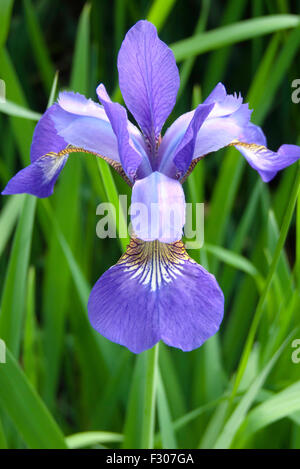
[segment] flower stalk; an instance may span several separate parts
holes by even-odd
[[[143,415],[141,439],[141,448],[146,449],[153,449],[154,441],[155,416],[156,406],[157,381],[158,373],[158,364],[159,342],[153,348],[145,352],[147,354],[146,361],[146,376],[144,400],[143,411]]]

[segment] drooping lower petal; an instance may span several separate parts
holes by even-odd
[[[31,194],[40,198],[44,198],[49,196],[53,193],[53,189],[56,181],[67,160],[68,156],[67,154],[59,156],[49,154],[46,156],[40,157],[28,166],[20,171],[10,180],[5,188],[2,192],[2,195],[18,194],[23,193]]]
[[[162,127],[165,121],[174,107],[179,86],[179,75],[174,55],[170,48],[158,38],[156,27],[147,21],[142,20],[136,23],[128,32],[122,44],[118,57],[118,67],[120,88],[126,104],[128,108],[135,118],[151,145],[155,145],[155,140],[159,135]]]
[[[252,168],[254,168],[260,175],[264,182],[268,182],[275,177],[276,173],[300,159],[300,146],[284,144],[280,147],[277,152],[273,152],[266,147],[266,139],[260,127],[257,126],[251,123],[244,131],[240,138],[232,143],[242,154],[246,159]]]
[[[217,332],[223,317],[224,303],[223,294],[214,276],[209,273],[188,256],[181,241],[171,244],[167,244],[156,241],[148,243],[135,238],[131,240],[126,252],[120,259],[118,263],[102,275],[93,288],[89,298],[88,307],[89,318],[92,325],[98,332],[110,340],[125,346],[135,353],[139,353],[150,348],[160,340],[171,346],[179,348],[186,352],[201,346],[207,339]]]
[[[158,239],[162,242],[169,243],[179,240],[182,236],[182,231],[185,221],[185,198],[182,186],[179,182],[166,176],[159,172],[153,172],[150,176],[136,181],[133,187],[131,205],[130,211],[133,230],[136,236],[146,241],[150,241]]]

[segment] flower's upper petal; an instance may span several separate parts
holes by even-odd
[[[249,123],[251,112],[240,96],[227,94],[224,86],[220,82],[204,102],[202,106],[213,105],[212,109],[198,130],[192,158],[194,160],[203,156],[211,152],[216,151],[232,142],[232,140],[238,138]],[[176,150],[179,143],[182,139],[193,119],[196,111],[191,111],[181,116],[170,126],[162,140],[158,153],[158,161],[174,159]]]
[[[135,179],[138,169],[142,161],[142,154],[136,150],[130,136],[128,129],[128,122],[127,113],[124,107],[117,103],[112,102],[109,97],[103,84],[100,84],[97,88],[97,94],[104,107],[106,114],[110,121],[113,131],[117,138],[120,161],[127,175],[133,180]],[[144,158],[144,162],[149,165],[149,174],[151,171],[148,158],[145,153]]]
[[[125,346],[135,353],[139,353],[150,348],[160,340],[171,346],[179,348],[187,352],[200,346],[210,337],[217,332],[223,317],[224,303],[223,294],[215,278],[188,256],[181,241],[171,244],[167,244],[156,241],[147,243],[133,238],[127,250],[118,263],[102,275],[93,288],[89,298],[88,307],[89,318],[93,327],[101,334],[113,341]]]
[[[238,140],[238,141],[231,142],[243,155],[251,166],[253,168],[259,173],[264,182],[268,182],[275,177],[278,171],[283,169],[300,159],[300,147],[295,145],[289,145],[285,144],[280,147],[277,152],[273,152],[266,147],[266,139],[260,127],[250,123]]]
[[[120,49],[118,57],[118,67],[120,88],[126,104],[140,126],[144,134],[152,146],[159,135],[165,121],[174,107],[179,86],[179,75],[174,56],[172,51],[158,38],[156,28],[149,22],[142,20],[137,23],[128,31]]]
[[[182,185],[177,181],[166,176],[159,172],[154,172],[149,176],[135,182],[132,192],[131,219],[133,230],[136,236],[146,241],[157,240],[168,243],[181,239],[182,235],[182,231],[185,221],[185,199]]]
[[[54,156],[48,155],[44,156],[37,159],[27,167],[21,170],[10,180],[2,193],[4,195],[26,193],[34,195],[40,198],[48,197],[52,194],[55,183],[66,162],[68,155]]]
[[[209,104],[205,104],[199,105],[193,114],[193,116],[184,134],[174,150],[162,154],[162,158],[159,164],[159,170],[170,177],[175,177],[179,179],[186,173],[191,163],[193,156],[198,132],[201,126],[214,107],[213,103]]]

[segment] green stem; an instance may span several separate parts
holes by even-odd
[[[284,218],[279,237],[272,262],[265,283],[264,288],[260,297],[254,316],[247,339],[239,365],[236,378],[231,396],[231,402],[234,399],[244,373],[255,337],[256,333],[263,311],[265,302],[275,273],[282,249],[283,249],[289,228],[298,196],[300,184],[300,165],[299,165],[289,201]]]
[[[159,344],[156,344],[154,347],[146,352],[147,353],[146,374],[145,392],[144,396],[143,417],[142,427],[141,442],[141,448],[146,449],[153,449],[154,437],[155,415],[156,402],[157,378],[158,352],[159,348]]]

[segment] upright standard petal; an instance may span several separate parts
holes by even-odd
[[[103,105],[106,113],[110,121],[113,130],[117,138],[120,161],[124,170],[131,180],[136,179],[137,172],[142,160],[142,155],[136,151],[129,135],[127,113],[124,107],[117,103],[112,102],[109,97],[103,84],[100,84],[97,89],[97,94],[100,101]],[[149,173],[151,169],[149,165]],[[145,157],[148,161],[146,155]]]
[[[178,71],[173,53],[169,47],[158,38],[156,28],[149,22],[142,20],[137,23],[128,31],[120,49],[118,57],[118,67],[120,88],[126,104],[140,126],[145,136],[149,141],[153,151],[157,139],[164,123],[174,107],[180,82]]]
[[[159,167],[159,171],[170,177],[173,177],[180,180],[188,170],[192,161],[198,132],[201,126],[214,107],[214,103],[199,105],[195,111],[191,120],[185,132],[175,148],[169,148],[169,151],[164,153],[159,154],[160,158]]]
[[[280,147],[277,152],[273,152],[266,147],[266,139],[260,127],[250,123],[238,140],[231,142],[244,156],[252,168],[254,168],[260,175],[264,182],[268,182],[275,177],[276,173],[300,159],[300,146],[284,144]]]
[[[204,110],[207,106],[212,106],[211,110],[203,121],[199,127],[195,140],[193,142],[193,151],[192,160],[196,160],[211,152],[217,151],[230,143],[240,135],[249,123],[251,114],[247,104],[243,104],[243,99],[235,94],[231,95],[227,94],[224,85],[219,83],[202,105]],[[192,111],[181,116],[170,126],[162,140],[158,153],[158,158],[159,162],[168,161],[168,168],[170,165],[169,161],[174,161],[176,150],[192,122],[195,116],[196,111]]]
[[[182,236],[182,231],[185,221],[185,198],[182,186],[179,182],[164,175],[158,172],[153,172],[151,175],[143,179],[136,181],[133,187],[130,211],[133,230],[136,236],[146,241],[159,240],[162,242],[169,243],[179,240]]]
[[[89,318],[92,325],[98,332],[110,340],[125,346],[135,353],[139,353],[150,348],[160,340],[171,346],[179,348],[187,352],[201,346],[210,337],[217,332],[223,317],[224,303],[223,294],[215,278],[188,256],[181,241],[171,244],[167,244],[154,241],[149,243],[136,239],[132,239],[125,254],[120,258],[119,262],[102,275],[93,288],[89,298],[88,307]]]

